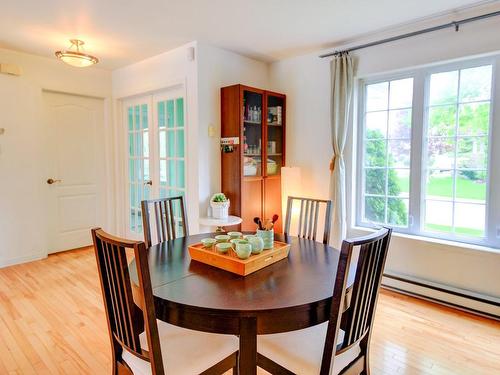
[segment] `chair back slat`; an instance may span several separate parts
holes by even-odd
[[[165,205],[168,205],[169,209],[169,219],[167,222],[170,226],[169,234],[174,240],[176,237],[175,222],[175,218],[172,205],[172,200],[167,200],[169,201],[165,201]],[[183,199],[182,197],[181,200]]]
[[[371,324],[375,301],[377,297],[388,247],[388,238],[384,237],[362,245],[361,244],[355,280],[353,287],[353,293],[351,301],[352,307],[347,313],[347,322],[344,345],[348,346],[356,343],[367,334]]]
[[[334,357],[335,352],[344,352],[360,342],[369,343],[376,304],[392,230],[384,228],[371,235],[356,239],[343,241],[334,288],[331,308],[320,373],[322,375],[329,374],[333,367]],[[345,296],[349,269],[353,255],[354,248],[359,248],[359,252],[355,266],[355,275],[350,305],[347,311],[343,312],[343,303]],[[344,340],[337,348],[337,338],[341,320],[346,321]],[[346,314],[345,320],[341,315]]]
[[[303,220],[302,215],[303,217],[303,213],[304,205],[305,201],[301,199],[300,204],[299,220],[298,227],[298,234],[297,234],[300,238],[302,225]],[[289,234],[289,228],[285,228],[285,234]],[[288,199],[290,200],[290,196]],[[288,213],[287,211],[287,215],[289,215]],[[291,216],[291,211],[290,214]],[[292,204],[293,206],[293,203]]]
[[[188,225],[186,211],[186,207],[183,196],[178,196],[174,197],[164,198],[149,200],[145,200],[141,202],[142,213],[144,233],[145,242],[147,247],[151,245],[189,235],[188,230]],[[157,238],[152,238],[155,233]],[[155,216],[152,221],[151,216]]]
[[[302,229],[302,236],[305,238],[307,238],[308,227],[309,221],[309,217],[310,201],[306,201],[305,206],[304,214],[304,218],[303,223],[304,225]]]
[[[134,355],[151,363],[154,374],[163,374],[163,365],[154,309],[151,284],[147,259],[147,254],[144,242],[130,241],[120,239],[112,236],[99,229],[92,229],[94,247],[107,319],[109,332],[112,344],[112,352],[114,363],[119,363],[126,366],[122,360],[123,349],[127,350]],[[140,305],[144,307],[144,312],[134,303],[131,283],[126,254],[126,249],[133,249],[137,268]],[[139,336],[145,329],[148,342],[148,348],[152,348],[148,352],[142,351]]]
[[[320,207],[320,203],[318,202],[316,202],[316,208],[314,218],[314,226],[313,231],[312,240],[316,241],[316,237],[318,224],[319,213]]]
[[[163,217],[162,209],[158,201],[153,203],[155,217],[157,238],[161,238],[164,234],[163,233],[163,226],[161,221],[160,223],[160,218]],[[144,208],[144,202],[141,202],[142,213],[143,221],[150,223],[148,207]],[[145,234],[146,244],[150,241],[151,236],[147,234],[151,231],[148,223],[148,231],[144,224],[143,229]],[[146,214],[149,216],[146,218]]]
[[[291,234],[291,220],[294,202],[300,202],[300,209],[298,213],[298,217],[297,236],[303,238],[315,240],[317,236],[319,216],[323,206],[325,214],[324,219],[324,224],[323,243],[327,244],[330,236],[331,212],[331,201],[318,199],[295,197],[288,197],[284,234]]]

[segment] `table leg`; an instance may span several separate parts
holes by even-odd
[[[240,319],[240,333],[239,356],[239,375],[257,375],[257,321],[256,317],[245,317]]]

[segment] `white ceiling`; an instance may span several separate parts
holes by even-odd
[[[87,52],[97,55],[101,60],[100,67],[113,69],[163,52],[193,40],[203,41],[265,61],[271,61],[330,46],[375,31],[477,3],[478,0],[241,0],[84,0],[13,0],[2,2],[0,10],[0,47],[9,48],[45,56],[54,56],[54,51],[68,46],[68,39],[76,37],[85,40]]]

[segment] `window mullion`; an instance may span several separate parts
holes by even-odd
[[[500,248],[500,194],[498,194],[500,187],[500,168],[494,166],[500,159],[500,77],[500,57],[497,57],[493,66],[492,79],[492,86],[490,102],[490,117],[488,141],[489,157],[487,168],[488,177],[488,183],[486,205],[486,225],[485,232],[487,241],[495,246]]]
[[[460,102],[461,70],[458,70],[458,75],[457,94],[456,92],[457,97],[455,105],[455,132],[454,137],[455,141],[454,154],[453,175],[452,186],[452,227],[451,231],[454,235],[456,232],[455,224],[456,196],[457,172],[458,141],[459,141],[458,135],[459,129],[459,116]]]
[[[425,107],[426,89],[426,76],[421,72],[414,75],[413,88],[413,102],[412,115],[411,138],[410,176],[409,213],[410,217],[409,228],[410,233],[419,233],[421,230],[421,224],[424,219],[420,216],[425,212],[421,209],[424,202],[422,188],[424,182],[425,174],[423,170],[425,166],[426,157],[425,142],[424,143],[425,133],[426,111]]]
[[[386,124],[385,145],[385,149],[386,153],[385,158],[385,195],[384,199],[385,203],[384,222],[388,224],[388,199],[389,191],[388,193],[389,185],[388,187],[389,171],[388,169],[389,165],[389,140],[388,142],[389,134],[389,124],[390,108],[391,88],[391,84],[389,81],[388,85],[387,96],[387,109]]]

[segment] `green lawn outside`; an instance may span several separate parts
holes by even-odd
[[[455,227],[455,233],[459,235],[471,236],[476,237],[483,237],[484,235],[484,231],[476,229],[465,228],[461,227]],[[451,226],[432,224],[427,223],[426,225],[425,223],[425,230],[433,231],[434,232],[438,232],[451,233],[452,229]]]
[[[481,200],[485,200],[486,190],[486,183],[477,183],[471,180],[459,177],[457,180],[457,198]],[[427,187],[427,194],[433,196],[447,197],[451,198],[450,192],[452,192],[453,182],[451,176],[445,177],[435,177],[431,179]],[[409,185],[409,179],[406,177],[400,177],[398,182],[402,193],[409,193],[408,189]]]

